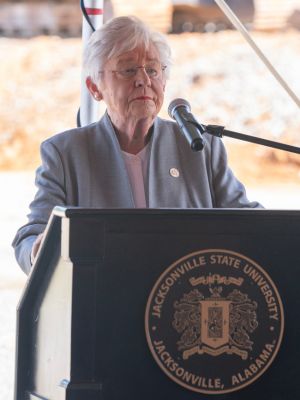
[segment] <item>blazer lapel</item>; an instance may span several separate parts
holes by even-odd
[[[150,208],[170,208],[185,207],[186,203],[186,194],[184,188],[184,172],[180,163],[178,144],[175,139],[175,133],[160,119],[158,118],[155,120],[153,136],[151,142],[149,166],[148,197]]]
[[[94,179],[98,181],[93,183],[99,188],[97,195],[92,197],[100,199],[101,207],[114,208],[133,208],[134,206],[133,196],[125,164],[117,138],[114,129],[107,113],[106,113],[97,125],[97,138],[95,149],[91,149],[91,153],[95,155],[95,160],[96,167],[92,169],[96,171]]]

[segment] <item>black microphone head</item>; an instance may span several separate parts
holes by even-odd
[[[189,113],[191,111],[191,107],[188,101],[185,100],[181,98],[177,98],[172,101],[171,102],[168,108],[168,113],[171,118],[174,119],[174,111],[179,107],[185,107]]]

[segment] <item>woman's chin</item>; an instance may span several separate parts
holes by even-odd
[[[152,102],[152,104],[149,102],[144,102],[140,104],[135,104],[135,105],[132,109],[132,115],[135,116],[133,117],[138,119],[149,118],[155,118],[156,114],[157,116],[157,112],[156,108]]]

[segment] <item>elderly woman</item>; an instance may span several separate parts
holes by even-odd
[[[99,122],[56,135],[44,142],[41,146],[42,164],[37,171],[36,180],[38,191],[31,205],[28,223],[19,229],[13,243],[18,261],[24,271],[28,274],[42,235],[53,207],[59,205],[105,208],[132,208],[136,207],[159,208],[214,208],[259,207],[258,203],[248,201],[243,185],[236,179],[227,165],[225,150],[220,139],[210,136],[205,137],[205,146],[203,152],[193,153],[175,122],[161,119],[157,116],[163,104],[165,87],[170,68],[170,49],[163,35],[152,31],[135,17],[120,17],[111,20],[94,33],[89,40],[85,55],[86,84],[94,99],[105,102],[107,111]]]

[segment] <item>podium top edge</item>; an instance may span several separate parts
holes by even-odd
[[[91,216],[100,215],[143,215],[179,215],[183,214],[188,215],[219,215],[223,214],[238,215],[248,215],[259,214],[272,216],[281,215],[300,216],[300,209],[263,209],[241,208],[209,208],[201,209],[191,208],[187,209],[171,208],[121,208],[93,208],[71,207],[65,207],[57,206],[52,210],[55,216],[68,218],[73,217]]]

